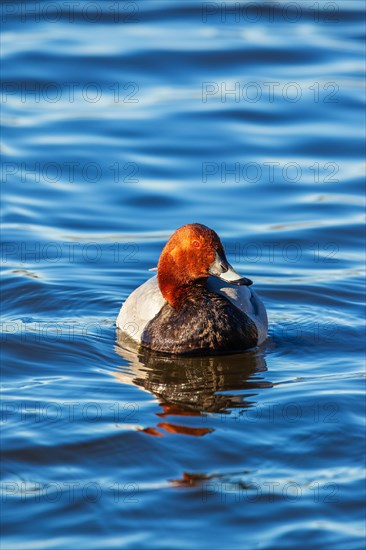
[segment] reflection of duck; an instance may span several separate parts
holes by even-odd
[[[149,350],[131,351],[116,345],[116,351],[129,362],[129,367],[125,367],[115,374],[116,378],[123,383],[132,383],[150,392],[157,397],[162,408],[162,412],[157,414],[162,421],[158,423],[157,427],[173,433],[183,433],[187,435],[205,435],[213,430],[206,427],[193,428],[180,424],[173,424],[165,420],[171,416],[207,416],[203,413],[211,412],[224,414],[231,408],[246,408],[255,404],[251,399],[256,395],[252,390],[273,386],[270,382],[266,381],[259,373],[267,371],[265,360],[262,355],[256,352],[250,352],[228,356],[190,357],[174,357],[157,354]],[[152,435],[163,435],[155,428],[147,428],[143,430]],[[250,392],[243,395],[243,389]],[[126,346],[125,338],[121,345]],[[130,340],[130,346],[136,346]]]
[[[160,352],[182,355],[210,355],[220,353],[233,353],[252,348],[266,340],[268,324],[265,307],[254,291],[249,287],[252,282],[236,273],[227,261],[222,244],[217,234],[205,226],[198,224],[188,224],[178,229],[169,240],[162,252],[159,260],[157,277],[153,277],[135,290],[128,298],[122,307],[117,320],[117,327],[131,336],[137,342],[145,348]],[[222,280],[225,284],[212,280],[211,275]]]

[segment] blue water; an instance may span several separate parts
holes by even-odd
[[[169,1],[104,2],[2,3],[3,108],[2,383],[2,526],[4,550],[133,548],[156,549],[288,549],[313,547],[352,550],[364,548],[364,520],[363,279],[364,30],[364,1],[231,2]],[[269,312],[269,339],[257,351],[217,358],[175,359],[153,357],[122,349],[116,338],[115,321],[121,304],[133,289],[150,277],[164,243],[176,228],[191,221],[206,224],[220,234],[230,262],[255,285]]]

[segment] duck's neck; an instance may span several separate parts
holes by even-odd
[[[159,287],[162,294],[166,301],[175,309],[179,309],[183,303],[193,286],[206,286],[207,279],[192,280],[184,269],[180,269],[172,256],[163,253],[159,261],[157,274]]]

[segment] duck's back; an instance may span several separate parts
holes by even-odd
[[[258,332],[255,324],[245,313],[241,311],[222,295],[211,292],[203,285],[195,284],[187,292],[184,301],[179,308],[175,309],[167,303],[162,308],[158,314],[148,323],[142,335],[141,342],[143,346],[154,351],[181,355],[229,353],[241,351],[255,347],[258,341]]]

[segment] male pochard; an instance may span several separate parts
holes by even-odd
[[[207,355],[238,352],[253,348],[264,341],[267,335],[268,325],[266,310],[263,304],[251,287],[252,281],[239,275],[228,262],[220,239],[214,231],[203,225],[195,223],[185,225],[176,230],[163,249],[158,263],[157,274],[133,291],[122,306],[116,322],[118,328],[144,347],[158,352],[183,355]]]

